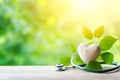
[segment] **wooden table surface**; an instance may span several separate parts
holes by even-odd
[[[84,71],[77,69],[69,69],[66,71],[64,71],[60,72],[55,70],[55,67],[51,66],[1,66],[0,69],[0,80],[120,80],[120,71],[113,73],[93,73]]]

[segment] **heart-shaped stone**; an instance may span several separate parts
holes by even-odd
[[[78,53],[82,60],[86,63],[87,63],[91,61],[96,60],[99,55],[99,54],[101,50],[98,44],[94,44],[88,45],[88,43],[83,43],[79,45],[78,48]]]

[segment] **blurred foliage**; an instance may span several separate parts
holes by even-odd
[[[68,19],[64,25],[60,25],[62,24],[62,21],[60,20],[65,11],[70,7],[69,5],[64,2],[69,0],[21,0],[0,0],[0,65],[53,65],[57,63],[62,56],[67,56],[71,54],[73,54],[72,53],[69,48],[70,48],[70,44],[78,44],[86,40],[83,38],[79,29],[81,24],[77,25],[75,20],[72,24]],[[116,45],[116,48],[119,49],[120,45]],[[116,29],[116,30],[117,32],[120,30]],[[119,36],[119,35],[120,34],[116,35]]]
[[[62,10],[63,6],[65,11],[65,6],[67,9],[67,6],[62,3],[58,3],[60,4],[58,5],[55,4],[57,3],[52,1],[55,1],[56,0],[2,0],[0,3],[0,64],[3,65],[45,65],[55,64],[60,57],[60,55],[66,55],[71,51],[67,51],[69,47],[67,47],[68,45],[65,40],[67,40],[67,39],[66,35],[70,33],[66,32],[64,35],[64,30],[59,29],[59,27],[55,27],[57,24],[58,18],[60,15],[58,17],[58,12],[59,14],[61,13],[63,9]],[[50,3],[53,2],[53,3],[53,7]],[[55,5],[57,8],[57,9],[54,7]],[[59,11],[57,10],[58,8],[59,10]],[[71,35],[67,36],[70,37],[70,36]]]

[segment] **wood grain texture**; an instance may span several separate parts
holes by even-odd
[[[0,80],[120,80],[120,71],[113,73],[93,73],[84,71],[77,69],[69,69],[66,71],[64,71],[60,72],[55,70],[55,67],[51,66],[1,66],[0,69]]]

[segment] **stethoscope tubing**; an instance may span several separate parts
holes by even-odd
[[[74,54],[73,55],[71,59],[71,64],[76,68],[90,72],[99,73],[103,73],[113,71],[119,69],[120,69],[120,64],[118,62],[114,62],[110,65],[114,65],[115,67],[108,69],[102,70],[98,70],[85,68],[85,65],[87,64],[83,64],[77,65],[74,63],[74,59],[76,55],[79,55],[76,53]],[[104,62],[100,62],[102,64],[106,64]]]

